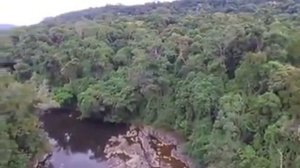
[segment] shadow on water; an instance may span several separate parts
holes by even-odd
[[[54,146],[53,153],[51,160],[51,168],[58,168],[62,167],[67,168],[106,168],[104,150],[105,146],[108,141],[112,136],[116,136],[120,134],[125,134],[128,129],[128,126],[124,124],[117,124],[105,123],[100,121],[88,120],[81,120],[77,119],[79,116],[79,112],[62,109],[54,109],[49,112],[41,116],[40,119],[43,124],[43,128],[48,134],[50,143]]]

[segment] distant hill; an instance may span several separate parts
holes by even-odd
[[[9,24],[8,24],[0,24],[0,30],[8,30],[13,28],[17,26]]]
[[[278,8],[276,12],[292,14],[295,13],[300,13],[300,5],[296,5],[300,0],[295,0],[285,4],[286,5],[277,5],[280,3],[284,4],[283,1],[277,0],[208,0],[175,0],[171,2],[159,2],[147,3],[143,5],[135,5],[131,6],[121,5],[109,5],[102,7],[98,7],[81,10],[67,13],[54,17],[45,18],[42,23],[50,24],[54,25],[70,23],[75,23],[81,20],[95,20],[102,19],[110,15],[111,16],[123,17],[138,16],[140,17],[149,15],[159,9],[166,9],[173,15],[184,15],[190,12],[205,11],[211,13],[221,12],[222,13],[256,13],[257,8],[261,7],[272,6],[272,8]]]

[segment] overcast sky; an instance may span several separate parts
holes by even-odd
[[[72,11],[74,11],[91,7],[96,7],[103,6],[107,4],[116,4],[120,3],[126,5],[141,4],[148,2],[152,2],[155,0],[0,0],[0,23],[19,25],[27,25],[34,24],[39,22],[46,17],[53,16]],[[171,1],[169,0],[159,0],[162,1]]]

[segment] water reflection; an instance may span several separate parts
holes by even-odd
[[[105,123],[97,121],[85,120],[78,120],[79,112],[74,112],[66,111],[61,109],[53,110],[49,113],[44,114],[40,119],[43,123],[43,129],[47,132],[50,139],[50,143],[54,146],[53,153],[51,160],[51,168],[58,168],[62,167],[67,168],[106,168],[105,161],[105,155],[103,151],[108,140],[112,136],[116,136],[120,134],[125,134],[128,128],[127,125],[119,124],[113,124]]]

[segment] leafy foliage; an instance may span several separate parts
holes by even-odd
[[[183,134],[187,140],[187,152],[201,164],[211,167],[246,168],[250,167],[273,168],[295,168],[300,166],[299,135],[300,121],[299,109],[300,105],[299,32],[300,28],[299,1],[216,0],[207,1],[201,0],[183,0],[165,3],[153,3],[135,6],[108,6],[101,8],[95,8],[47,19],[37,25],[17,29],[12,32],[11,42],[3,46],[5,58],[19,59],[15,73],[18,80],[25,81],[37,73],[50,82],[56,100],[63,105],[77,102],[83,117],[98,118],[113,122],[128,122],[137,121],[173,129]],[[15,150],[17,142],[2,141],[3,146],[11,146]],[[10,139],[10,131],[0,131],[4,139]],[[8,107],[17,107],[18,101],[12,101]],[[33,150],[25,145],[27,150]]]
[[[1,93],[0,100],[0,108],[1,106],[0,118],[0,167],[19,168],[24,168],[28,167],[28,164],[35,156],[40,150],[43,145],[43,141],[40,135],[40,131],[38,127],[38,120],[32,113],[33,109],[33,105],[35,100],[35,94],[32,85],[26,84],[22,84],[15,81],[12,76],[5,74],[0,74],[0,89]]]

